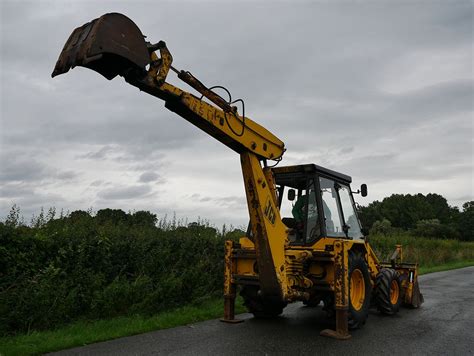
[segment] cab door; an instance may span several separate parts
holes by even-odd
[[[324,177],[320,177],[319,181],[321,192],[322,208],[324,216],[324,223],[327,237],[332,237],[358,239],[363,239],[360,224],[356,214],[353,198],[349,185]]]

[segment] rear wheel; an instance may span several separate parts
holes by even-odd
[[[397,272],[393,269],[390,269],[382,269],[376,278],[375,292],[375,296],[377,308],[380,312],[384,314],[391,315],[396,314],[399,310],[400,305],[402,301],[402,291],[400,278]]]
[[[244,304],[249,312],[253,314],[257,318],[271,318],[276,317],[282,314],[283,310],[286,305],[286,303],[268,300],[261,297],[258,293],[258,287],[250,286],[244,286],[240,293],[244,300]]]
[[[370,302],[370,294],[371,290],[370,277],[367,265],[365,261],[361,255],[351,251],[349,253],[349,319],[348,324],[350,329],[354,329],[362,327],[365,323],[368,317]]]

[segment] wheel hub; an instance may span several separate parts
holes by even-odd
[[[364,303],[365,297],[365,284],[363,275],[361,270],[356,269],[351,273],[350,284],[350,301],[353,308],[358,311],[362,309]]]

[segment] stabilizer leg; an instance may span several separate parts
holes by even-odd
[[[340,340],[348,340],[351,336],[348,330],[348,318],[349,296],[348,269],[348,254],[347,247],[343,240],[335,241],[334,248],[334,279],[335,291],[334,291],[336,310],[336,330],[326,329],[321,331],[320,335],[334,338]]]
[[[235,309],[236,289],[236,285],[232,281],[232,273],[233,269],[232,256],[233,241],[226,241],[225,246],[225,259],[224,282],[224,317],[219,320],[227,323],[239,323],[244,321],[236,318],[235,320]]]
[[[336,330],[325,329],[320,332],[320,335],[333,338],[340,340],[346,340],[351,338],[348,329],[348,313],[347,309],[336,309]]]
[[[220,319],[220,321],[228,323],[239,323],[244,321],[245,320],[235,318],[235,295],[232,297],[231,295],[230,297],[226,296],[224,298],[224,317]]]

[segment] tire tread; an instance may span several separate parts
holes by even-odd
[[[376,277],[375,292],[375,299],[377,308],[382,314],[392,315],[397,313],[402,299],[401,293],[402,293],[400,278],[397,272],[393,269],[387,268],[383,268]],[[397,280],[399,287],[399,297],[398,302],[392,305],[390,295],[391,284],[393,280]]]

